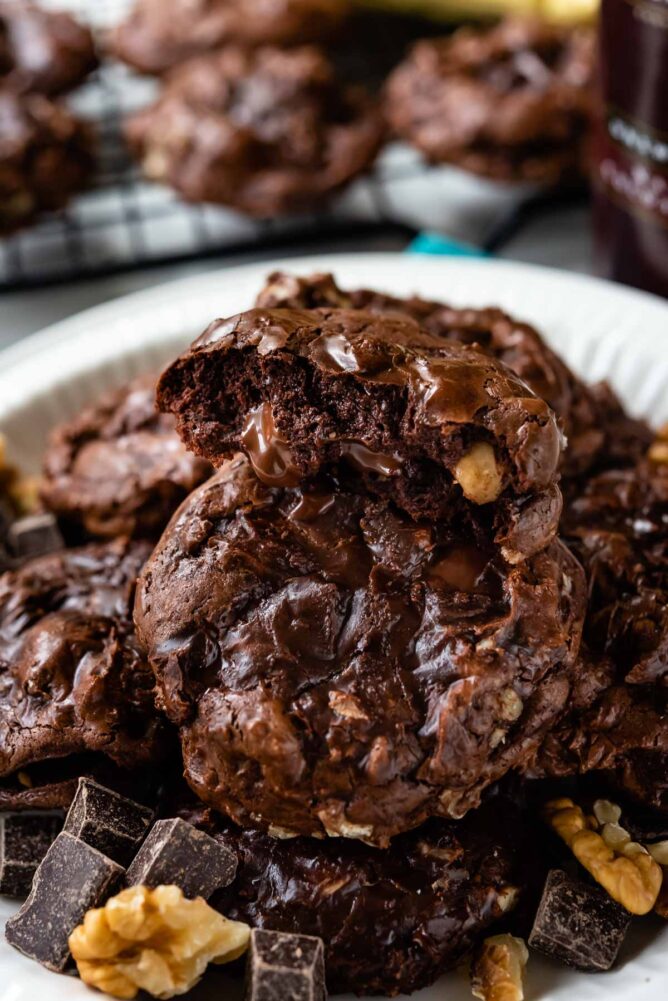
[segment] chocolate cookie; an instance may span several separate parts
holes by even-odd
[[[513,563],[545,547],[555,534],[562,500],[555,480],[562,439],[551,411],[512,372],[475,348],[450,342],[421,328],[409,317],[348,310],[255,310],[215,323],[162,375],[157,389],[160,408],[176,414],[179,432],[189,447],[215,462],[244,448],[258,477],[270,485],[290,486],[338,463],[341,478],[355,474],[372,493],[389,496],[414,518],[436,519],[444,526],[472,524],[477,534],[493,536]]]
[[[143,802],[153,802],[160,779],[150,762],[145,767],[123,768],[116,765],[102,753],[82,753],[36,762],[0,779],[0,811],[66,810],[74,797],[80,777],[90,778],[131,798]]]
[[[307,489],[274,489],[259,482],[246,459],[239,456],[190,496],[169,525],[140,578],[135,613],[138,634],[150,656],[165,712],[180,728],[187,781],[202,800],[246,825],[307,835],[345,835],[378,844],[434,815],[459,817],[477,804],[483,789],[533,753],[568,698],[568,674],[578,647],[584,604],[583,575],[578,563],[559,542],[518,566],[508,565],[497,546],[472,540],[460,526],[454,535],[443,522],[416,524],[385,501],[336,488],[322,479]]]
[[[236,879],[210,902],[227,916],[261,928],[319,936],[325,942],[327,986],[330,992],[393,995],[413,992],[433,982],[441,973],[454,967],[490,926],[505,918],[523,898],[533,854],[528,828],[519,810],[503,797],[497,797],[459,822],[431,821],[411,833],[398,836],[384,852],[349,839],[277,839],[256,830],[241,830],[210,811],[193,809],[185,817],[220,840],[239,860]]]
[[[549,185],[578,178],[585,173],[588,136],[594,109],[593,87],[594,37],[590,29],[550,26],[542,21],[511,18],[491,28],[464,28],[447,37],[419,42],[391,75],[386,86],[386,116],[395,133],[421,150],[430,161],[455,164],[465,169],[500,180],[536,182]]]
[[[29,92],[55,96],[65,93],[79,85],[98,65],[93,39],[89,29],[80,24],[68,13],[51,11],[19,0],[6,0],[0,3],[0,86],[22,93]]]
[[[300,277],[277,271],[269,276],[256,301],[257,307],[308,309],[323,307],[360,309],[383,314],[398,312],[405,313],[430,332],[451,341],[477,345],[513,370],[538,396],[546,401],[558,417],[567,442],[561,461],[562,476],[570,479],[591,469],[606,465],[633,464],[645,451],[653,437],[647,425],[626,415],[619,401],[607,384],[587,385],[574,374],[558,355],[550,349],[536,329],[509,316],[498,308],[455,308],[445,303],[426,300],[416,296],[400,298],[370,289],[344,290],[338,287],[332,275],[322,274]]]
[[[119,25],[111,39],[111,49],[115,55],[143,73],[160,74],[192,57],[204,54],[232,43],[248,48],[266,45],[286,46],[325,41],[337,34],[348,14],[347,0],[193,0],[186,4],[179,0],[138,0],[127,19]]]
[[[596,770],[609,771],[621,786],[646,803],[668,809],[668,556],[668,466],[643,461],[634,469],[609,471],[591,479],[580,496],[568,503],[563,522],[566,539],[585,567],[589,585],[589,601],[585,623],[586,650],[588,658],[576,672],[578,697],[565,719],[545,741],[538,758],[538,774],[563,775]]]
[[[131,617],[136,577],[151,549],[147,544],[117,540],[108,544],[96,544],[36,558],[0,577],[0,776],[8,776],[35,762],[86,752],[101,752],[123,767],[134,769],[157,758],[164,745],[164,727],[154,707],[152,673],[135,640]]]
[[[175,432],[173,418],[158,412],[155,405],[155,377],[142,376],[123,388],[110,392],[70,421],[58,426],[51,434],[45,457],[41,495],[45,506],[56,514],[69,535],[111,537],[118,535],[157,537],[181,501],[213,472],[208,462],[187,452]]]
[[[668,465],[643,462],[633,469],[607,471],[589,480],[581,494],[570,501],[564,513],[562,529],[568,543],[583,564],[588,575],[590,596],[585,631],[587,642],[592,652],[612,657],[618,677],[633,686],[668,684]]]
[[[193,61],[172,73],[158,102],[130,119],[125,130],[130,148],[140,160],[146,177],[172,185],[187,201],[225,204],[253,216],[269,217],[321,208],[323,200],[333,195],[371,165],[382,143],[383,127],[374,103],[359,89],[339,86],[328,58],[313,47],[288,51],[266,48],[251,51],[231,48]]]
[[[0,91],[0,233],[10,232],[31,222],[40,212],[63,208],[74,194],[85,187],[91,176],[93,167],[93,142],[90,127],[73,117],[65,108],[40,95],[17,95],[6,89]]]

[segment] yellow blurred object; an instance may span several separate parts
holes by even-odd
[[[447,22],[466,20],[485,20],[509,15],[538,17],[554,23],[575,24],[592,22],[598,12],[599,0],[354,0],[358,6],[396,11],[398,13],[421,15],[432,19]]]

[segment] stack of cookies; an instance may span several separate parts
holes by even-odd
[[[45,878],[7,930],[13,945],[55,969],[69,962],[68,936],[90,908],[105,903],[113,880],[154,885],[130,864],[80,832],[81,799],[118,803],[118,790],[138,801],[122,808],[142,824],[134,851],[158,814],[141,856],[171,860],[168,877],[188,896],[206,896],[227,918],[252,926],[251,983],[274,947],[302,949],[304,934],[323,940],[328,989],[392,995],[422,988],[476,947],[489,930],[528,933],[542,885],[546,888],[530,939],[537,947],[588,970],[610,967],[629,923],[628,913],[597,888],[550,868],[564,859],[545,839],[539,810],[564,778],[578,797],[590,795],[575,778],[592,772],[594,796],[625,797],[637,841],[657,840],[666,817],[666,530],[668,483],[665,441],[653,445],[647,426],[628,417],[607,386],[587,386],[548,348],[534,329],[497,310],[454,309],[442,303],[338,287],[331,277],[273,274],[250,311],[216,322],[159,377],[143,377],[94,403],[52,434],[45,458],[41,513],[17,520],[8,503],[0,595],[0,810],[66,808],[81,781],[57,848],[73,888],[86,879],[81,866],[95,863],[101,886],[94,897],[69,896],[67,923],[59,922],[57,965],[32,938],[31,921],[52,919]],[[0,891],[24,890],[59,826],[47,814],[41,827],[21,814],[22,848],[0,838]],[[202,845],[226,864],[224,881],[194,859]],[[311,939],[314,998],[322,946]],[[49,552],[36,553],[50,524]],[[263,928],[289,938],[263,940]]]
[[[155,671],[160,705],[179,730],[186,780],[202,804],[184,815],[217,835],[241,860],[237,881],[224,897],[225,914],[268,928],[316,933],[325,940],[329,989],[393,993],[417,989],[460,959],[484,928],[520,904],[530,858],[516,806],[496,796],[476,810],[489,787],[533,757],[566,705],[586,607],[582,567],[556,536],[561,504],[558,475],[563,439],[554,414],[511,370],[487,353],[430,331],[406,314],[347,308],[259,308],[214,324],[160,377],[158,399],[161,409],[174,414],[185,445],[218,467],[217,473],[187,499],[166,529],[140,577],[135,613],[138,636]]]

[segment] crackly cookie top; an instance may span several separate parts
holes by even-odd
[[[80,84],[98,64],[91,32],[66,12],[46,10],[38,6],[16,0],[3,0],[0,4],[0,86],[18,92],[31,92],[54,96],[67,92]]]
[[[93,140],[89,126],[75,117],[63,106],[39,94],[19,94],[0,86],[0,233],[10,232],[32,220],[38,212],[58,209],[64,206],[72,195],[84,187],[90,178],[93,167]]]
[[[414,832],[398,836],[384,852],[351,839],[277,838],[255,829],[242,830],[196,801],[180,809],[179,814],[217,839],[239,858],[235,881],[213,897],[212,904],[223,913],[256,927],[321,936],[325,946],[328,989],[334,993],[385,994],[411,993],[432,983],[443,972],[454,967],[487,929],[523,905],[537,854],[531,845],[531,828],[521,810],[500,794],[459,821],[429,821]]]
[[[324,479],[303,488],[270,488],[257,479],[246,459],[239,456],[187,499],[168,527],[141,576],[135,612],[138,632],[152,662],[165,711],[180,727],[187,780],[205,802],[245,824],[295,833],[348,835],[381,844],[431,815],[460,816],[477,803],[482,789],[530,754],[569,696],[568,672],[578,647],[584,604],[583,572],[560,542],[515,567],[504,559],[498,546],[483,543],[462,532],[456,538],[440,523],[413,522],[389,501],[345,490]]]
[[[136,642],[131,616],[136,578],[151,549],[149,545],[120,539],[108,544],[95,544],[35,558],[0,577],[0,775],[8,775],[33,762],[87,752],[102,752],[125,768],[155,759],[161,749],[163,726],[154,707],[152,673]]]
[[[175,431],[173,418],[157,411],[155,404],[155,378],[149,375],[140,377],[121,389],[112,391],[51,432],[45,455],[41,497],[46,506],[57,515],[69,534],[108,537],[120,535],[157,537],[178,504],[213,471],[206,461],[187,452]]]
[[[323,198],[334,193],[371,164],[380,146],[384,127],[375,105],[363,91],[338,84],[332,65],[322,52],[309,46],[287,51],[275,48],[245,49],[230,47],[211,55],[192,60],[172,74],[159,101],[129,120],[125,133],[148,178],[172,184],[188,201],[224,203],[250,215],[267,217],[320,207]]]
[[[590,30],[551,26],[537,20],[510,18],[490,28],[464,28],[450,36],[419,42],[390,77],[386,89],[386,114],[394,130],[435,161],[453,162],[469,170],[502,179],[554,183],[585,169],[585,145],[593,113],[592,84],[595,40]]]
[[[609,464],[613,466],[632,465],[645,451],[651,439],[651,432],[643,422],[629,417],[607,384],[586,385],[548,345],[536,329],[495,307],[480,308],[454,307],[445,302],[427,300],[415,295],[401,298],[373,289],[341,289],[331,274],[294,275],[275,271],[270,274],[256,301],[258,307],[309,309],[321,307],[350,308],[382,313],[405,313],[430,332],[448,340],[477,346],[509,367],[541,398],[546,401],[559,419],[567,442],[560,461],[562,477],[570,479]]]
[[[111,46],[113,53],[142,72],[159,74],[190,58],[230,44],[239,44],[248,47],[267,45],[287,46],[326,40],[336,33],[348,15],[346,0],[187,0],[138,0],[125,21],[121,23],[112,35]]]
[[[270,485],[291,486],[337,464],[340,476],[362,478],[366,490],[391,497],[413,517],[436,518],[451,526],[474,522],[482,533],[493,534],[515,561],[544,547],[555,534],[561,502],[556,478],[562,440],[553,413],[512,371],[477,349],[445,340],[406,316],[341,309],[300,310],[259,308],[215,323],[161,376],[158,389],[159,406],[176,414],[179,432],[189,447],[215,462],[244,448],[258,477]]]

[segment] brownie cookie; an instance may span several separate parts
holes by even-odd
[[[409,993],[431,984],[441,973],[456,966],[490,926],[498,923],[522,901],[534,855],[525,818],[509,800],[497,796],[459,822],[432,820],[411,833],[398,836],[384,852],[349,839],[277,839],[256,830],[241,830],[206,808],[185,810],[184,818],[207,831],[235,854],[239,862],[235,881],[213,897],[212,904],[228,917],[257,927],[322,937],[325,944],[327,987],[333,994],[352,991],[360,995]]]
[[[145,767],[128,769],[119,767],[102,753],[71,754],[63,758],[53,758],[28,765],[14,773],[0,779],[0,811],[66,810],[74,797],[80,777],[88,777],[133,799],[143,802],[152,802],[155,797],[158,779],[149,762]]]
[[[140,579],[135,610],[136,625],[155,672],[162,705],[180,729],[187,781],[203,801],[245,825],[308,835],[345,835],[378,844],[434,815],[459,817],[478,804],[482,790],[532,754],[568,699],[568,674],[579,645],[585,586],[580,565],[559,542],[517,566],[508,565],[497,546],[472,541],[461,528],[454,536],[442,522],[416,524],[383,500],[335,488],[323,479],[305,489],[272,489],[256,478],[246,457],[236,457],[189,497],[171,521]]]
[[[118,535],[157,537],[181,501],[213,472],[208,462],[187,452],[175,431],[173,418],[158,412],[155,405],[155,376],[142,376],[121,389],[113,391],[52,432],[45,456],[41,495],[45,506],[57,515],[68,535],[112,537]]]
[[[512,18],[490,28],[464,28],[447,37],[419,42],[391,75],[386,86],[386,117],[397,135],[419,148],[430,161],[450,163],[497,180],[534,182],[547,185],[576,179],[585,173],[588,138],[594,107],[593,89],[594,35],[589,29],[551,26],[541,21]]]
[[[154,707],[152,673],[135,640],[131,617],[136,578],[151,549],[147,544],[119,541],[63,551],[34,559],[0,577],[0,776],[8,776],[35,762],[86,752],[101,752],[123,767],[134,769],[157,758],[164,745],[164,727]]]
[[[564,513],[562,530],[568,543],[584,566],[588,576],[590,594],[585,633],[588,645],[594,653],[608,655],[613,661],[619,678],[631,685],[666,685],[668,681],[668,465],[646,461],[631,469],[607,471],[589,480],[581,494],[570,501]]]
[[[191,0],[185,4],[180,0],[138,0],[128,18],[118,26],[111,40],[111,49],[115,55],[143,73],[160,74],[192,57],[204,54],[232,43],[248,48],[267,45],[286,46],[325,41],[337,34],[348,14],[347,0]]]
[[[606,464],[632,464],[644,453],[653,436],[645,423],[628,417],[612,391],[606,384],[588,386],[574,374],[558,355],[550,349],[536,329],[511,317],[498,308],[455,308],[445,303],[423,299],[417,296],[400,298],[370,289],[344,290],[338,287],[332,275],[322,274],[300,277],[277,271],[269,276],[256,301],[257,307],[307,309],[322,307],[362,309],[383,314],[397,312],[405,313],[430,332],[451,341],[476,345],[508,366],[531,388],[535,395],[545,400],[559,418],[567,443],[561,459],[562,477],[570,478]]]
[[[19,0],[0,1],[0,86],[22,93],[29,92],[55,96],[65,93],[79,85],[98,64],[91,32],[67,13],[51,11]]]
[[[0,234],[10,232],[31,222],[40,212],[60,209],[66,205],[72,195],[84,188],[90,179],[93,168],[93,139],[89,126],[73,117],[65,108],[40,95],[17,95],[8,90],[0,90]]]
[[[219,203],[260,218],[313,210],[372,165],[383,139],[383,125],[374,103],[362,90],[338,85],[331,63],[317,49],[305,47],[289,51],[267,48],[250,51],[232,48],[189,62],[171,75],[157,103],[128,120],[125,134],[147,177],[172,185],[187,201]]]
[[[608,471],[589,480],[581,494],[568,503],[562,524],[567,542],[584,566],[588,577],[589,599],[584,631],[589,659],[576,672],[578,695],[570,713],[544,744],[537,764],[541,773],[561,775],[598,770],[611,772],[621,786],[643,801],[668,808],[668,498],[668,465],[644,460],[634,469]]]
[[[556,532],[562,501],[555,479],[562,439],[552,412],[512,372],[478,350],[448,341],[421,328],[409,317],[349,310],[253,310],[215,323],[163,373],[158,386],[159,406],[176,414],[179,432],[189,447],[215,462],[244,448],[258,477],[270,485],[291,486],[337,464],[342,478],[352,475],[374,493],[389,496],[413,517],[439,521],[443,527],[473,523],[479,535],[494,535],[508,560],[517,561],[545,547]]]

